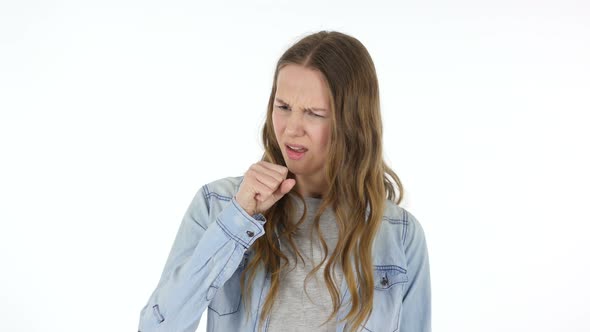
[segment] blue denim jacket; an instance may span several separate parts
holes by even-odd
[[[199,324],[203,311],[208,308],[207,331],[256,331],[260,324],[265,332],[269,320],[259,321],[260,311],[270,284],[270,277],[260,265],[256,271],[250,301],[253,309],[246,313],[241,302],[240,275],[252,253],[251,245],[265,233],[264,225],[266,221],[262,214],[248,215],[235,200],[243,176],[223,178],[202,186],[197,192],[183,218],[166,262],[158,284],[140,313],[139,331],[194,332]],[[382,224],[373,244],[374,288],[373,311],[361,329],[365,331],[387,331],[416,332],[431,331],[431,298],[428,253],[423,229],[415,217],[388,199]],[[339,308],[337,319],[342,319],[350,309],[348,286],[342,277],[340,292],[344,305]],[[344,321],[337,325],[337,332],[345,331]]]

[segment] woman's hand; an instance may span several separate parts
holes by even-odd
[[[295,186],[296,179],[286,179],[288,172],[288,168],[283,166],[264,161],[259,161],[251,166],[244,175],[243,180],[236,195],[236,199],[240,206],[252,216],[257,213],[261,213],[267,210],[272,206]]]

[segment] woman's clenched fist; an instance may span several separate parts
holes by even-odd
[[[296,182],[295,179],[286,179],[288,172],[288,168],[283,166],[264,161],[260,161],[250,166],[250,167],[244,175],[243,180],[236,195],[236,199],[239,205],[252,216],[257,213],[261,213],[267,210],[294,187]]]

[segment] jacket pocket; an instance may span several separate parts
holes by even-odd
[[[373,310],[366,323],[362,330],[374,332],[381,331],[393,332],[398,331],[403,297],[403,290],[408,280],[406,269],[396,265],[374,265],[374,283]]]
[[[240,285],[240,277],[248,261],[248,252],[246,252],[243,257],[241,262],[234,274],[229,278],[223,286],[216,290],[216,292],[209,305],[209,309],[210,309],[219,315],[227,315],[235,313],[239,311],[239,309],[242,297]]]

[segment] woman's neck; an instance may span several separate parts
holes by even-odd
[[[308,197],[315,198],[319,199],[325,196],[327,189],[327,182],[308,178],[309,177],[297,176],[296,174],[296,184],[294,190],[301,194],[304,197]]]

